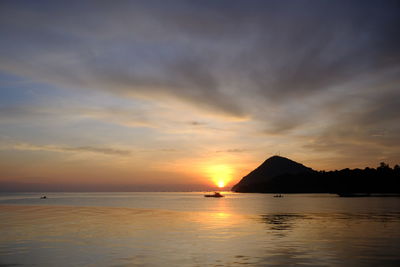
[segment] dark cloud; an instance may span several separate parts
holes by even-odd
[[[207,124],[204,122],[194,121],[189,122],[190,125],[195,126],[203,126]]]
[[[387,84],[399,84],[400,64],[400,15],[399,1],[170,1],[167,6],[163,1],[107,1],[45,2],[23,3],[16,1],[1,2],[0,31],[2,37],[0,59],[1,70],[64,86],[102,90],[123,96],[150,99],[154,101],[177,100],[202,110],[237,117],[247,117],[259,122],[259,130],[271,134],[290,134],[311,124],[325,126],[313,132],[315,140],[323,141],[329,147],[340,147],[340,143],[362,142],[364,146],[389,144],[399,139],[400,133],[398,127],[400,110],[398,88]]]
[[[347,157],[349,162],[366,162],[366,159],[374,158],[375,160],[388,161],[398,160],[400,156],[400,119],[399,114],[400,101],[400,90],[389,90],[389,92],[385,92],[384,88],[378,86],[375,93],[359,96],[357,97],[362,99],[361,105],[358,103],[352,103],[356,107],[351,108],[352,101],[345,102],[337,106],[335,105],[333,110],[330,110],[333,107],[328,107],[333,116],[329,124],[307,141],[303,147],[312,151],[335,154],[342,160]]]
[[[250,79],[258,87],[260,92],[275,100],[285,99],[295,97],[302,98],[322,90],[330,90],[351,80],[357,80],[363,75],[381,73],[391,68],[399,65],[400,59],[398,48],[400,40],[392,29],[400,27],[400,19],[395,13],[379,6],[356,5],[360,3],[337,5],[321,1],[322,3],[310,6],[302,6],[296,11],[290,8],[284,11],[284,15],[278,14],[272,18],[272,26],[265,25],[266,29],[257,39],[253,48],[255,52],[248,63]],[[271,20],[261,22],[270,24]],[[251,67],[255,62],[256,68]]]

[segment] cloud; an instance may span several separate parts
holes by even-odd
[[[55,105],[45,107],[38,105],[27,105],[23,106],[11,105],[0,107],[0,123],[15,123],[19,124],[34,121],[39,124],[44,122],[58,122],[61,118],[65,121],[68,119],[82,119],[87,118],[97,120],[129,127],[139,127],[154,128],[158,126],[157,122],[153,117],[149,116],[148,111],[138,108],[130,108],[132,109],[113,107],[90,107],[74,106],[70,105],[69,107],[61,106],[56,107]]]
[[[225,84],[236,84],[238,92],[243,95],[245,91],[265,95],[266,99],[283,99],[294,96],[301,97],[313,92],[330,88],[364,73],[383,69],[399,64],[397,48],[400,41],[395,32],[400,21],[395,14],[396,6],[389,2],[385,5],[366,4],[360,9],[357,3],[339,5],[324,2],[315,4],[282,2],[239,4],[220,5],[209,2],[203,4],[176,2],[169,9],[159,2],[127,4],[121,3],[109,3],[105,2],[98,3],[89,17],[85,11],[91,6],[73,4],[68,8],[48,2],[24,7],[4,4],[2,23],[4,27],[2,69],[23,73],[52,82],[81,87],[101,88],[111,92],[146,97],[177,98],[204,109],[210,109],[238,116],[246,115],[246,110],[234,96],[224,90]],[[72,21],[68,17],[73,12],[80,24]],[[23,19],[26,23],[18,23]]]
[[[244,149],[232,148],[234,149],[218,150],[215,152],[219,153],[240,153],[248,151],[248,149]]]
[[[155,28],[152,16],[145,17],[138,15],[143,20],[137,23],[134,15],[129,15],[124,11],[125,7],[116,5],[113,9],[104,2],[98,9],[94,18],[76,10],[76,14],[82,21],[82,25],[73,24],[68,18],[68,12],[60,11],[56,6],[46,5],[45,13],[34,6],[27,10],[22,7],[15,8],[11,7],[4,9],[2,23],[11,28],[3,33],[8,36],[2,48],[5,52],[0,55],[1,61],[0,68],[18,75],[26,75],[50,83],[71,87],[99,89],[124,96],[139,98],[156,99],[160,101],[177,99],[204,110],[241,117],[244,113],[240,107],[231,96],[222,91],[211,64],[203,61],[212,62],[211,57],[190,48],[191,44],[183,45],[176,29],[170,29],[178,41],[167,43],[162,41],[163,36],[153,36],[148,40],[149,36],[144,36],[141,28],[134,25],[147,25],[151,28]],[[91,24],[91,19],[99,19],[106,10],[110,10],[110,18],[99,21],[99,28],[104,27],[111,30],[111,37],[106,37],[97,31],[92,31]],[[31,22],[25,25],[17,22],[18,18]],[[122,25],[121,17],[127,18],[126,25]],[[160,20],[155,27],[163,27]],[[141,39],[143,43],[137,42],[134,38]],[[113,31],[120,32],[114,37]],[[18,47],[14,47],[15,42],[19,43]],[[129,11],[136,13],[136,8]],[[53,12],[48,14],[50,8]]]
[[[330,113],[332,117],[329,122],[319,129],[317,133],[311,136],[309,135],[304,147],[313,152],[333,154],[342,159],[348,158],[347,162],[357,161],[361,162],[366,159],[384,160],[391,161],[400,157],[400,129],[399,104],[400,93],[391,87],[378,86],[374,93],[357,95],[353,98],[341,100],[341,104],[327,105],[325,112]],[[354,94],[358,90],[353,90]]]
[[[108,122],[109,123],[114,123],[125,126],[132,127],[141,127],[154,128],[158,126],[158,122],[148,114],[149,112],[145,110],[137,109],[131,109],[112,107],[104,107],[102,108],[79,108],[75,111],[77,116],[78,115],[82,117],[96,119]]]
[[[97,154],[101,154],[115,156],[127,156],[131,154],[131,151],[127,150],[118,149],[101,147],[86,146],[72,147],[65,146],[49,145],[37,145],[26,143],[19,143],[12,146],[12,148],[17,150],[38,151],[64,152],[80,153],[81,152],[88,152]]]
[[[165,152],[178,152],[179,150],[171,148],[161,148],[163,149],[159,149],[158,151]]]
[[[95,4],[75,2],[65,4],[37,1],[27,6],[11,0],[1,4],[0,19],[2,41],[0,45],[0,70],[66,88],[106,92],[124,99],[142,99],[173,109],[177,104],[196,109],[205,114],[214,114],[234,118],[247,118],[253,122],[251,127],[267,136],[307,137],[316,144],[303,146],[311,151],[321,149],[343,151],[343,146],[387,147],[400,139],[399,122],[400,105],[399,101],[400,53],[400,36],[397,32],[400,27],[399,6],[397,1],[386,1],[382,3],[359,1],[338,2],[328,1],[173,1],[167,6],[162,1],[120,2],[100,1]],[[134,110],[118,107],[106,108],[86,108],[78,111],[83,116],[135,127],[158,127],[165,116],[152,110]],[[203,118],[187,119],[185,125],[202,126]],[[17,115],[19,111],[2,109],[0,113]]]
[[[194,121],[188,122],[189,125],[196,126],[202,126],[207,124],[204,122]]]

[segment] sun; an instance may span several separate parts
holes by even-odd
[[[230,165],[224,164],[220,164],[216,165],[211,165],[207,166],[206,171],[207,175],[218,188],[222,188],[226,187],[228,183],[232,180],[233,174],[233,169]]]
[[[224,188],[225,186],[225,182],[221,180],[217,182],[217,186],[220,188]]]

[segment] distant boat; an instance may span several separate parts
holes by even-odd
[[[281,194],[276,194],[278,195],[274,195],[273,197],[278,198],[282,198],[284,196]]]
[[[218,192],[214,192],[214,194],[207,194],[203,196],[206,197],[211,197],[218,198],[225,197],[223,195]]]
[[[40,199],[47,199],[47,197],[45,196],[41,196]]]

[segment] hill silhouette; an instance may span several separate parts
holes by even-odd
[[[315,171],[308,167],[284,157],[276,156],[272,156],[262,163],[261,165],[244,177],[243,177],[241,181],[232,188],[232,191],[241,192],[257,192],[257,189],[263,188],[265,184],[272,184],[275,177],[285,175],[289,175],[309,174]]]
[[[382,162],[378,168],[365,168],[364,170],[358,169],[351,170],[347,168],[339,171],[316,171],[290,159],[278,156],[274,156],[269,158],[257,168],[241,179],[241,181],[232,187],[232,191],[237,192],[279,193],[337,193],[341,195],[350,195],[356,193],[370,194],[373,193],[400,193],[400,168],[397,164],[392,170],[389,165]]]

